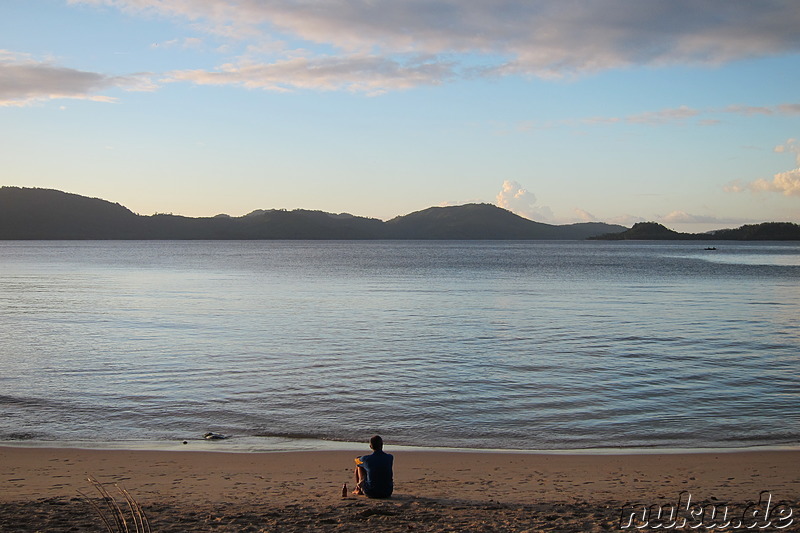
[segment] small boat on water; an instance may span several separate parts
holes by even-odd
[[[706,247],[705,250],[708,251],[714,251],[718,249],[715,247]]]

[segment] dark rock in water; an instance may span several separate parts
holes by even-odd
[[[35,434],[26,432],[12,432],[1,438],[4,440],[34,440],[38,437]]]
[[[227,437],[221,434],[213,433],[214,432],[209,432],[204,434],[204,438],[207,440],[219,440],[226,439]]]

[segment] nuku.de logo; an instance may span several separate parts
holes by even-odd
[[[794,523],[793,509],[788,502],[780,501],[774,502],[770,490],[760,491],[758,502],[750,501],[743,504],[724,504],[704,502],[693,503],[691,494],[687,491],[680,491],[676,503],[659,504],[627,503],[621,508],[619,529],[643,530],[648,529],[688,529],[695,530],[701,527],[712,529],[750,529],[763,530],[770,527],[780,530],[790,527]]]

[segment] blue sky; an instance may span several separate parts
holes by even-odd
[[[697,231],[771,220],[800,221],[800,47],[800,11],[795,0],[558,0],[3,0],[0,4],[0,164],[3,185],[52,188],[118,202],[139,213],[169,212],[191,216],[242,215],[256,209],[307,208],[387,219],[431,206],[493,202],[534,220],[558,224],[596,220],[626,224],[651,219],[681,231]]]

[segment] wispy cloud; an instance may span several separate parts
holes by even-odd
[[[746,106],[742,105],[730,106],[725,109],[725,112],[749,116],[756,115],[795,115],[800,114],[800,104],[793,103],[791,104],[783,104],[772,106]]]
[[[151,48],[155,49],[162,48],[173,48],[178,47],[184,49],[200,49],[203,45],[203,40],[196,37],[188,37],[184,38],[175,38],[167,41],[151,43]]]
[[[757,106],[739,105],[731,106],[721,109],[698,109],[682,106],[652,111],[644,111],[640,113],[618,117],[590,117],[581,122],[588,124],[633,124],[656,125],[676,124],[692,122],[702,126],[706,126],[719,124],[722,120],[712,117],[730,114],[748,116],[787,116],[800,114],[800,103],[786,103],[770,106]],[[707,114],[712,116],[704,118]]]
[[[692,109],[686,106],[682,106],[678,108],[668,109],[652,112],[647,112],[627,117],[625,121],[630,123],[653,124],[660,124],[685,121],[684,120],[696,117],[702,113],[696,109]]]
[[[702,114],[702,111],[685,106],[681,106],[677,108],[670,108],[654,111],[647,111],[623,117],[593,117],[582,120],[585,124],[616,124],[621,123],[658,125],[672,123],[684,122],[689,119],[695,118]]]
[[[441,83],[454,75],[450,65],[435,60],[417,59],[403,63],[379,56],[354,55],[343,57],[295,58],[273,63],[251,63],[227,64],[214,71],[198,70],[175,71],[168,75],[167,82],[187,81],[200,85],[232,85],[255,89],[282,91],[294,89],[346,90],[374,95],[391,90],[399,90],[421,85],[433,85]]]
[[[582,209],[578,208],[574,208],[574,212],[578,219],[582,222],[597,222],[598,220],[594,215]]]
[[[617,224],[625,226],[631,226],[639,222],[644,222],[648,219],[637,215],[625,214],[610,218],[606,222],[613,224]]]
[[[786,196],[800,196],[800,142],[796,139],[789,139],[784,144],[776,146],[774,150],[777,153],[795,153],[795,162],[799,167],[792,170],[775,174],[772,179],[761,178],[748,183],[734,182],[727,185],[724,190],[728,192],[742,192],[746,191],[755,192],[775,192],[780,193]]]
[[[37,61],[26,55],[0,50],[0,107],[26,106],[42,101],[60,99],[79,99],[100,102],[115,102],[115,98],[100,93],[108,89],[121,87],[130,90],[147,90],[152,87],[146,76],[111,76],[99,73],[83,71],[59,66],[47,61]]]
[[[659,221],[666,223],[697,224],[722,223],[730,222],[730,220],[723,219],[710,215],[705,215],[691,214],[681,210],[676,210],[662,216],[658,217]]]
[[[654,220],[669,227],[682,227],[683,229],[678,231],[698,231],[692,227],[701,227],[703,232],[709,228],[720,229],[728,227],[738,227],[742,225],[759,222],[758,220],[748,218],[727,216],[705,215],[690,213],[681,210],[677,210],[664,215],[657,215]]]
[[[350,71],[354,77],[312,86],[375,91],[376,79],[384,78],[386,65],[394,65],[385,89],[433,83],[432,75],[439,74],[438,82],[448,81],[456,70],[463,75],[502,76],[506,75],[565,76],[636,65],[715,64],[751,57],[798,52],[800,41],[796,29],[800,24],[800,13],[794,0],[740,0],[645,2],[622,0],[374,0],[172,0],[69,0],[69,3],[113,6],[127,12],[182,19],[197,29],[251,43],[292,41],[291,47],[327,48],[326,56],[337,55],[340,62],[350,63],[361,57],[383,58]],[[282,90],[292,86],[306,87],[313,76],[319,61],[333,61],[325,56],[286,67],[286,57],[264,61],[260,68],[238,70],[236,84]],[[416,68],[402,68],[408,58],[421,55],[444,57],[463,68],[444,68],[421,75]],[[282,70],[299,80],[285,79],[284,84],[263,83],[264,72]],[[481,68],[467,68],[475,57],[481,57]],[[186,80],[208,80],[197,71]]]

